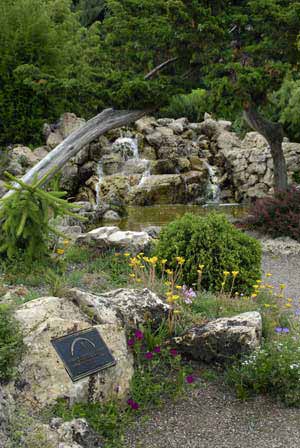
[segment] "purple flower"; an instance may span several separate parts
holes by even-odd
[[[192,384],[195,380],[193,376],[191,375],[187,375],[185,379],[188,384]]]
[[[114,389],[117,394],[119,393],[121,388],[120,389],[120,385],[116,385]]]
[[[142,340],[144,336],[142,331],[138,330],[135,331],[135,336],[138,340]]]
[[[139,404],[137,402],[133,402],[131,405],[131,408],[134,410],[138,410],[139,408]]]
[[[285,327],[283,329],[282,327],[282,332],[285,333],[289,333],[289,328]]]
[[[177,357],[177,353],[178,354],[176,349],[170,349],[170,355],[175,357],[176,355]]]
[[[128,346],[133,346],[135,342],[134,338],[132,338],[127,341]]]
[[[283,331],[282,327],[276,327],[275,330],[276,333],[282,333],[282,329]]]
[[[300,315],[300,309],[298,309],[295,311],[295,315],[298,316]]]
[[[151,360],[153,357],[153,353],[152,352],[148,352],[145,354],[145,358],[149,360]]]
[[[191,288],[188,289],[186,285],[183,285],[182,292],[183,290],[184,301],[185,303],[190,304],[192,303],[192,299],[196,297],[196,292]]]
[[[131,398],[127,400],[127,404],[130,406],[132,406],[132,405],[134,402],[132,398]]]
[[[157,347],[154,347],[153,351],[156,353],[160,353],[161,352],[161,348],[159,346],[155,346]]]

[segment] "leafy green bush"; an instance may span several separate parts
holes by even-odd
[[[233,290],[246,293],[250,292],[253,284],[260,278],[261,250],[259,242],[239,230],[227,221],[225,216],[213,213],[205,217],[188,214],[179,219],[172,222],[163,228],[158,242],[154,251],[159,258],[164,258],[170,261],[169,268],[176,269],[176,257],[180,256],[186,258],[182,268],[182,281],[190,286],[197,284],[199,264],[204,265],[201,284],[206,290],[215,291],[220,291],[224,277],[223,271],[238,271]],[[230,283],[224,287],[231,288]]]
[[[202,121],[207,108],[207,104],[206,91],[203,89],[197,89],[186,95],[176,95],[171,98],[169,105],[161,110],[161,114],[166,117],[175,118],[187,117],[189,121],[196,122]]]
[[[13,377],[14,367],[21,357],[24,347],[22,336],[18,323],[14,317],[12,308],[5,304],[0,304],[0,381],[6,381]]]
[[[287,406],[300,406],[300,358],[299,339],[295,339],[287,334],[282,333],[277,340],[266,343],[262,348],[258,350],[238,361],[229,368],[226,375],[229,383],[235,387],[239,398],[248,398],[250,394],[268,393],[283,401]],[[289,331],[286,327],[281,330]]]
[[[66,193],[57,191],[48,192],[44,191],[40,186],[45,180],[46,175],[41,179],[30,186],[11,175],[7,174],[10,179],[17,184],[19,184],[19,188],[10,182],[5,185],[10,190],[15,190],[11,195],[0,200],[0,221],[1,225],[0,246],[0,253],[4,253],[9,259],[24,257],[29,264],[34,260],[39,260],[46,257],[49,253],[49,246],[51,235],[60,233],[51,226],[50,220],[55,217],[64,215],[77,216],[70,211],[75,207],[62,198]]]

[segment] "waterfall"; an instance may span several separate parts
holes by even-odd
[[[103,170],[102,160],[100,159],[99,163],[98,161],[97,172],[98,182],[97,182],[95,190],[96,192],[96,207],[99,205],[100,201],[100,186],[104,177]]]
[[[143,173],[140,181],[138,185],[139,186],[144,184],[145,180],[149,177],[150,177],[151,173],[151,165],[149,160],[144,159],[140,159],[140,161],[145,163],[145,169]]]
[[[221,190],[220,191],[219,181],[218,177],[216,173],[216,168],[212,166],[206,161],[204,161],[204,164],[208,171],[209,177],[207,187],[207,198],[209,202],[214,203],[219,203]]]

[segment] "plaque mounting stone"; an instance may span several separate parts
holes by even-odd
[[[91,328],[84,330],[71,333],[58,338],[52,339],[51,342],[62,361],[69,375],[73,382],[77,381],[85,377],[112,366],[116,364],[115,360],[100,334],[95,328]]]

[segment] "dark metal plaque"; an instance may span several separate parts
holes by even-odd
[[[73,333],[51,340],[52,344],[62,361],[69,375],[73,382],[77,381],[85,377],[112,366],[117,363],[99,333],[95,328],[92,328]]]

